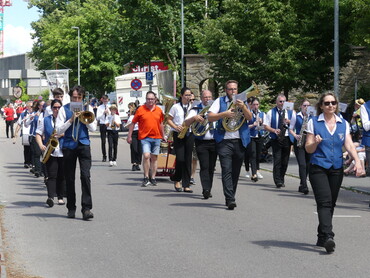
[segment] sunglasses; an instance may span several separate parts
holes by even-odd
[[[337,105],[337,101],[328,101],[323,103],[325,106],[329,106],[331,104],[333,106]]]
[[[311,105],[302,105],[303,107],[307,107]]]
[[[56,107],[52,107],[52,109],[60,109],[62,107],[60,106]]]
[[[282,103],[286,102],[283,100],[278,101],[281,103]]]

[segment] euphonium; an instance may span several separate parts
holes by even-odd
[[[44,164],[46,164],[50,157],[53,151],[58,147],[59,143],[58,139],[55,138],[55,134],[56,134],[55,130],[54,130],[47,143],[46,148],[42,156],[41,161]]]
[[[210,107],[210,105],[208,105],[201,110],[198,115],[202,116],[204,119],[204,121],[202,122],[198,122],[196,121],[192,123],[191,127],[192,131],[195,136],[203,136],[209,130],[210,126],[208,120],[208,118],[204,117],[209,109]]]
[[[245,120],[244,114],[242,110],[242,109],[236,107],[235,103],[231,102],[228,108],[228,110],[233,109],[235,110],[235,116],[231,118],[223,118],[222,123],[223,126],[226,131],[231,132],[237,131],[243,124]],[[246,93],[247,98],[250,97],[254,96],[259,94],[259,90],[258,87],[255,82],[252,82],[252,85],[245,91],[242,93]]]
[[[162,101],[164,108],[164,113],[165,115],[163,125],[165,126],[167,122],[168,114],[171,108],[176,101],[177,99],[175,97],[168,95],[162,94]]]

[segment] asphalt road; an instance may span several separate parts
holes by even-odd
[[[202,200],[198,172],[193,194],[175,192],[172,184],[167,177],[158,179],[158,187],[141,188],[142,172],[131,172],[129,145],[123,140],[119,139],[118,167],[111,167],[101,161],[100,140],[97,134],[92,136],[92,153],[93,157],[92,182],[93,210],[95,217],[92,221],[82,221],[79,203],[75,220],[66,218],[67,208],[63,206],[46,207],[46,190],[41,179],[31,176],[28,170],[23,168],[22,149],[19,142],[14,145],[1,132],[0,172],[2,180],[0,190],[0,204],[5,206],[3,219],[5,256],[28,274],[47,278],[72,277],[169,277],[347,277],[370,277],[369,258],[370,243],[369,236],[369,196],[342,190],[335,211],[334,228],[337,247],[334,254],[327,255],[322,248],[315,247],[318,221],[312,191],[306,197],[297,192],[299,181],[294,177],[286,177],[286,188],[277,189],[273,186],[272,175],[269,171],[263,171],[264,179],[254,184],[244,177],[240,178],[237,194],[237,207],[233,212],[225,209],[218,162],[212,199]],[[80,200],[80,186],[77,178],[78,198]]]

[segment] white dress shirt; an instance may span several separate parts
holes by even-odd
[[[69,120],[66,120],[66,115],[64,106],[60,108],[56,122],[56,131],[58,135],[64,134],[67,129],[72,125]],[[93,132],[96,131],[97,125],[97,121],[96,119],[90,124],[88,124],[86,125],[89,131]],[[90,110],[93,114],[93,109],[89,104],[88,109],[89,112]]]

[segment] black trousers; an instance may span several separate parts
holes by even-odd
[[[74,150],[63,148],[64,162],[64,167],[66,184],[67,194],[67,206],[68,210],[76,210],[76,204],[75,181],[75,175],[77,159],[79,160],[80,172],[81,187],[82,191],[81,202],[81,211],[84,212],[84,211],[92,208],[91,183],[90,175],[91,163],[91,153],[90,146],[79,144]]]
[[[367,176],[370,176],[370,146],[365,146],[366,159],[368,164],[366,171]]]
[[[227,203],[235,200],[235,196],[240,173],[241,167],[244,159],[245,149],[240,139],[226,139],[217,144],[217,151],[218,153],[222,171],[222,181],[224,194],[226,202]]]
[[[182,181],[182,187],[189,187],[190,183],[191,172],[192,162],[192,154],[194,143],[194,135],[191,133],[182,139],[178,139],[178,132],[173,132],[174,146],[175,151],[176,155],[176,161],[175,172],[171,179],[171,180],[176,181]]]
[[[317,206],[317,210],[319,222],[318,229],[318,238],[324,240],[330,237],[333,238],[335,234],[333,233],[332,220],[333,215],[340,188],[343,178],[343,168],[337,169],[326,169],[321,167],[317,165],[311,164],[309,172],[309,176],[312,188],[314,193],[315,199]]]
[[[13,128],[14,120],[12,120],[10,121],[6,120],[6,135],[8,139],[9,137],[9,128],[11,132],[11,138],[15,137],[14,136],[14,130]]]
[[[260,136],[259,138],[251,138],[251,143],[247,146],[250,147],[251,152],[250,153],[250,162],[251,166],[252,176],[255,175],[260,168],[260,160],[263,144],[263,140]]]
[[[117,151],[118,141],[119,135],[117,130],[113,131],[114,130],[108,130],[108,146],[109,150],[108,151],[109,157],[109,161],[116,161],[117,157]]]
[[[38,145],[34,136],[30,136],[29,138],[30,142],[30,146],[32,155],[32,164],[34,167],[35,173],[39,173],[40,174],[42,170],[42,166],[40,161],[40,157],[42,153]]]
[[[107,129],[107,126],[104,124],[100,124],[100,133],[101,143],[101,147],[103,158],[104,159],[106,159],[107,158],[106,147]]]
[[[23,148],[24,148],[23,152],[24,156],[24,164],[31,165],[32,163],[31,157],[31,153],[30,146],[24,145]]]
[[[138,130],[132,132],[132,142],[130,145],[131,159],[131,163],[141,165],[142,159],[142,149],[141,142],[138,138]]]
[[[303,148],[297,147],[297,142],[295,139],[294,144],[294,150],[297,161],[299,168],[300,185],[307,187],[307,178],[309,171],[310,162],[311,154],[307,153],[304,147]]]
[[[215,140],[199,140],[195,139],[195,143],[197,155],[199,161],[200,169],[199,174],[203,190],[207,190],[211,191],[213,182],[214,172],[215,167],[217,158],[217,153],[216,144]]]
[[[251,162],[251,152],[252,154],[251,144],[248,144],[248,146],[246,148],[244,156],[244,162],[245,170],[248,172],[250,170]]]
[[[284,180],[288,165],[289,161],[291,144],[290,140],[288,136],[285,136],[283,140],[280,143],[277,139],[271,140],[271,143],[273,155],[273,177],[275,185],[279,184],[280,183],[284,184]]]
[[[64,158],[62,157],[53,157],[51,156],[47,162],[46,164],[47,174],[48,172],[47,187],[48,197],[53,198],[57,195],[58,199],[62,199],[65,194],[65,190],[66,183],[65,185],[64,166]]]

